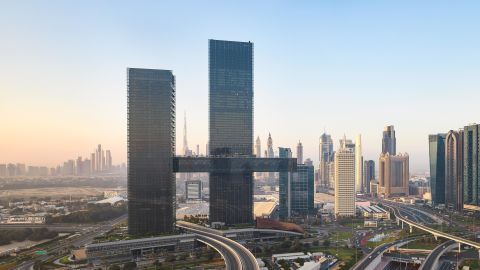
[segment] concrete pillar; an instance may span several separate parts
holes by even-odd
[[[461,251],[461,243],[458,243],[458,253],[462,252]]]
[[[401,226],[403,230],[404,228],[404,222],[401,222]]]
[[[434,235],[435,240],[438,240],[438,236],[436,235]]]
[[[414,226],[410,225],[410,233],[414,232],[413,231],[413,227]]]

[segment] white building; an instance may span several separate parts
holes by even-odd
[[[335,216],[354,216],[355,214],[355,154],[353,149],[346,144],[347,141],[344,137],[343,143],[335,154]]]
[[[359,133],[356,138],[355,145],[355,189],[357,193],[363,193],[363,186],[364,186],[362,182],[363,177],[363,160],[362,151],[361,136]]]

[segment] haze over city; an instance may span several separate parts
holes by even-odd
[[[270,131],[275,146],[294,147],[300,139],[304,147],[304,157],[318,161],[318,139],[325,130],[332,135],[336,149],[343,134],[353,139],[356,134],[362,133],[364,158],[376,160],[381,149],[382,128],[389,124],[395,125],[399,152],[409,152],[411,173],[428,171],[428,134],[460,127],[478,121],[479,53],[480,38],[478,34],[480,3],[467,0],[451,7],[447,1],[403,1],[399,3],[322,2],[299,5],[295,2],[254,1],[237,3],[211,2],[208,6],[196,1],[139,3],[84,1],[74,4],[62,1],[15,1],[3,3],[0,12],[0,28],[2,33],[0,71],[0,112],[3,117],[0,138],[0,161],[53,166],[67,159],[81,155],[87,156],[99,142],[110,147],[117,163],[126,162],[126,66],[172,69],[177,79],[177,147],[182,141],[183,111],[187,113],[189,144],[191,149],[200,144],[200,152],[204,154],[208,136],[208,79],[207,39],[214,38],[255,42],[255,94],[254,137],[260,136],[264,146]]]

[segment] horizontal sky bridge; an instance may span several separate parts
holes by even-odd
[[[297,158],[267,158],[245,157],[184,157],[177,156],[173,158],[173,171],[180,173],[199,173],[203,172],[208,173],[233,173],[256,172],[293,172],[297,171]]]

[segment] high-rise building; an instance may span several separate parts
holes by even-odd
[[[102,149],[101,144],[98,144],[95,155],[96,159],[96,165],[95,167],[97,172],[101,172],[103,170],[102,163],[102,158],[103,160],[102,154],[103,150]]]
[[[16,176],[16,168],[15,164],[10,163],[8,164],[7,165],[7,176],[12,177]]]
[[[386,154],[381,153],[379,160],[379,188],[378,192],[386,197],[389,197],[393,195],[409,196],[409,158],[408,154],[390,155],[388,151]]]
[[[309,214],[313,212],[314,206],[314,168],[312,164],[297,164],[297,172],[293,173],[293,178],[290,187],[289,197],[290,199],[290,212],[292,216],[304,216]]]
[[[460,211],[463,209],[463,138],[463,130],[457,131],[450,130],[447,134],[445,140],[445,203],[446,207]]]
[[[356,197],[355,190],[355,153],[353,149],[347,145],[348,141],[344,138],[341,142],[340,148],[336,151],[335,156],[335,215],[340,217],[343,216],[355,216],[355,201]]]
[[[370,183],[371,181],[375,181],[375,162],[372,160],[365,160],[364,163],[363,168],[364,166],[363,173],[363,177],[364,191],[365,193],[370,194],[371,192],[370,187]]]
[[[189,153],[188,143],[187,138],[187,127],[186,112],[184,112],[184,127],[183,134],[184,132],[183,141],[183,150],[182,154],[185,156],[190,156]]]
[[[91,172],[94,173],[95,173],[97,169],[96,164],[96,155],[95,153],[91,153]]]
[[[76,161],[76,171],[75,175],[79,175],[77,176],[83,175],[83,161],[81,156],[79,156]]]
[[[22,163],[17,163],[16,166],[16,176],[22,176],[26,175],[27,170],[26,169],[26,165]]]
[[[320,136],[319,149],[319,167],[318,174],[320,185],[324,188],[334,187],[330,185],[330,173],[328,164],[332,162],[334,157],[333,144],[332,137],[328,134],[324,133]]]
[[[275,157],[274,156],[273,144],[273,140],[270,133],[269,134],[267,141],[267,144],[266,157],[271,158]],[[270,172],[269,171],[268,176],[270,179],[274,179],[275,178],[275,174],[274,172]]]
[[[364,191],[363,176],[363,160],[362,151],[361,136],[359,133],[356,137],[355,144],[355,188],[357,193],[363,193]]]
[[[290,191],[291,179],[288,172],[280,172],[279,175],[279,218],[284,219],[291,217],[290,207],[291,203]],[[292,158],[292,153],[290,148],[279,147],[279,158]]]
[[[261,146],[261,141],[259,137],[260,136],[258,136],[255,143],[255,153],[256,157],[260,158],[262,157]]]
[[[463,186],[464,194],[463,198],[465,204],[480,206],[480,142],[479,133],[480,125],[472,124],[464,127],[464,173]]]
[[[299,141],[297,145],[297,164],[303,164],[303,147],[300,141]]]
[[[430,176],[430,186],[432,205],[437,206],[435,205],[445,204],[445,140],[446,134],[436,134],[432,135],[429,135],[429,154]]]
[[[210,155],[226,157],[237,156],[253,156],[253,42],[242,42],[215,40],[209,40],[209,133]],[[230,224],[253,223],[253,172],[246,171],[241,173],[210,173],[210,222]]]
[[[396,140],[394,127],[395,126],[391,125],[385,127],[383,132],[382,145],[382,153],[384,154],[388,153],[391,155],[396,155]]]
[[[113,165],[112,157],[111,154],[110,150],[106,150],[106,168],[107,170],[111,170]]]
[[[0,164],[0,177],[6,177],[7,175],[7,165],[5,164]]]
[[[175,178],[173,172],[173,163],[172,159],[175,153],[175,78],[171,70],[163,70],[128,68],[127,72],[128,80],[127,84],[128,92],[128,214],[128,230],[130,234],[144,234],[173,232],[175,221]]]

